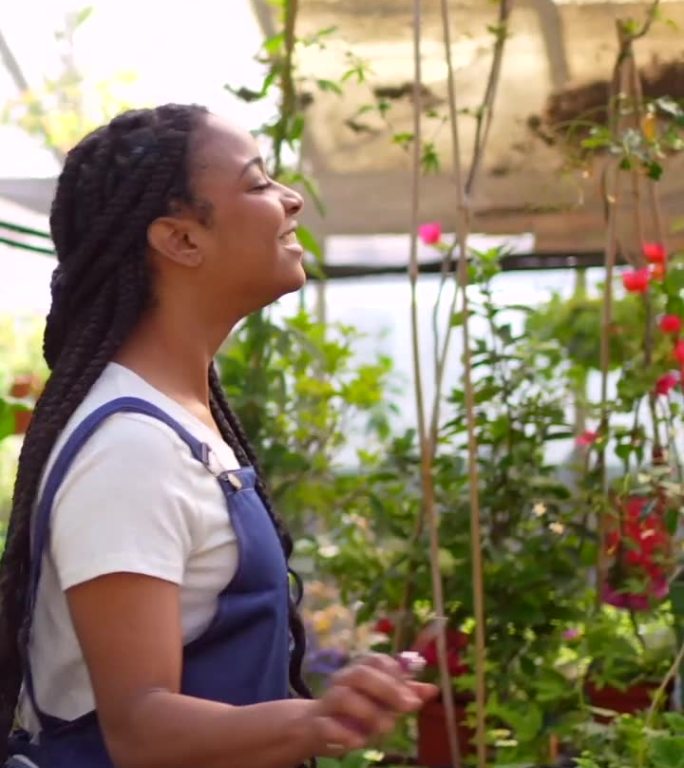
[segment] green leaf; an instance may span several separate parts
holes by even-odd
[[[684,289],[684,270],[681,266],[673,267],[668,270],[664,283],[665,288],[668,293],[678,294],[680,292]]]
[[[295,114],[293,117],[289,130],[288,143],[292,144],[292,143],[297,141],[301,138],[305,125],[305,117],[301,114]]]
[[[272,57],[276,56],[283,48],[285,38],[284,36],[284,32],[280,32],[275,34],[265,40],[263,46],[265,51]]]
[[[440,160],[434,142],[425,142],[423,145],[421,157],[421,165],[424,173],[428,174],[438,172],[440,168]]]
[[[18,410],[28,410],[25,406],[15,404],[1,398],[0,399],[0,441],[9,436],[14,434],[15,428],[15,412]]]
[[[393,143],[403,147],[405,147],[413,141],[414,137],[413,133],[409,132],[400,132],[393,135],[392,140]]]
[[[316,83],[319,89],[324,92],[331,92],[341,96],[343,92],[340,86],[335,82],[330,80],[324,79],[317,79]]]
[[[74,27],[77,28],[87,21],[87,20],[91,15],[94,10],[92,6],[87,6],[89,7],[85,7],[78,12],[74,20]]]
[[[312,254],[319,263],[323,261],[323,251],[321,245],[310,230],[302,225],[297,228],[297,238],[306,251]]]
[[[663,167],[658,163],[654,161],[646,163],[647,176],[651,179],[657,181],[662,177],[663,171]]]
[[[653,738],[650,744],[650,755],[656,768],[684,768],[684,736],[662,736]]]

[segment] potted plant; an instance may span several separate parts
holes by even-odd
[[[524,308],[503,306],[494,300],[492,284],[498,272],[498,253],[475,255],[473,268],[481,299],[471,307],[481,330],[474,342],[476,417],[480,434],[479,474],[485,594],[489,707],[492,747],[511,756],[510,762],[542,759],[548,752],[548,734],[577,704],[575,694],[559,672],[545,667],[563,643],[563,630],[582,619],[582,597],[587,591],[596,548],[583,519],[582,500],[556,466],[550,448],[561,439],[572,445],[573,429],[567,422],[568,367],[560,344],[528,338],[522,332]],[[318,547],[320,568],[334,577],[342,592],[342,601],[356,605],[360,623],[391,619],[394,625],[382,647],[399,650],[420,644],[421,633],[434,617],[426,531],[420,522],[420,490],[417,483],[418,452],[415,433],[410,431],[391,440],[385,453],[365,464],[364,506],[358,506],[363,521],[344,516],[333,522],[324,545]],[[434,474],[441,543],[440,562],[451,642],[448,652],[459,714],[468,714],[468,699],[474,692],[475,642],[464,645],[459,631],[471,636],[475,623],[470,576],[472,571],[467,470],[463,459],[466,436],[465,399],[461,386],[453,387],[440,429]],[[437,703],[425,712],[434,724],[442,719]],[[463,732],[460,745],[467,750],[469,737]]]
[[[16,374],[13,378],[9,390],[10,401],[13,405],[13,434],[24,435],[32,418],[33,406],[41,391],[43,384],[42,379],[36,374],[28,373],[26,374]]]
[[[672,664],[676,651],[676,644],[669,611],[666,606],[642,616],[604,604],[585,624],[581,652],[585,657],[587,669],[584,681],[584,689],[588,703],[597,710],[593,713],[599,722],[607,722],[619,714],[635,714],[651,707],[655,692]],[[659,702],[666,707],[668,701]]]
[[[475,733],[468,717],[468,708],[475,699],[469,690],[459,690],[459,681],[470,674],[470,667],[466,659],[468,649],[471,644],[470,634],[458,629],[447,628],[446,635],[448,671],[454,682],[453,702],[460,753],[463,758],[476,753],[473,741]],[[417,752],[419,765],[429,766],[447,766],[451,759],[446,723],[447,716],[444,702],[440,696],[426,704],[417,716]],[[413,645],[413,649],[421,654],[426,662],[426,678],[438,683],[438,668],[437,641],[430,633],[431,624],[423,632],[419,633]]]

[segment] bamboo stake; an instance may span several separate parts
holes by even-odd
[[[485,669],[486,654],[484,596],[482,569],[478,465],[474,394],[472,378],[469,319],[467,242],[469,219],[461,165],[455,82],[451,57],[450,23],[448,1],[441,0],[441,10],[448,79],[449,106],[451,129],[454,179],[457,199],[457,232],[460,249],[457,274],[457,289],[460,285],[462,300],[463,322],[462,326],[465,400],[467,419],[470,505],[472,576],[475,622],[476,656],[475,662],[477,719],[476,739],[478,768],[486,768],[486,692]]]
[[[440,281],[437,298],[433,307],[432,319],[434,352],[435,391],[431,414],[429,436],[432,458],[434,459],[437,445],[443,380],[453,328],[451,323],[447,324],[444,337],[440,346],[438,319],[442,293],[449,276],[449,270],[458,242],[454,242],[444,255],[440,272]],[[474,192],[482,157],[486,146],[500,75],[505,43],[507,36],[499,33],[495,46],[489,75],[482,102],[477,110],[479,114],[475,140],[470,164],[478,170],[471,172],[466,187],[466,199]],[[413,579],[409,577],[398,608],[397,626],[392,643],[395,652],[403,648],[405,642],[410,601],[414,589]],[[499,29],[508,21],[515,0],[499,0]],[[410,540],[411,548],[418,542],[423,531],[423,518],[419,516]],[[456,288],[452,297],[448,312],[449,319],[455,314],[459,292]],[[453,69],[450,63],[450,48],[447,60],[447,68],[453,80]],[[488,117],[484,125],[484,116]]]
[[[610,338],[612,323],[613,279],[617,248],[617,210],[619,190],[619,171],[614,162],[610,160],[604,172],[604,204],[606,212],[606,237],[604,249],[605,253],[605,282],[603,298],[600,349],[601,388],[600,393],[600,423],[599,432],[602,438],[598,455],[603,500],[607,500],[609,491],[606,458],[606,440],[609,424],[608,399],[608,379],[610,364]],[[608,123],[614,136],[619,132],[621,122],[619,113],[621,100],[627,85],[625,66],[624,41],[622,36],[620,23],[618,21],[619,50],[608,100]],[[603,546],[607,525],[606,511],[602,506],[597,513],[598,556],[597,557],[596,599],[599,604],[607,570],[607,564]]]
[[[420,345],[418,321],[417,286],[419,273],[417,255],[417,238],[419,207],[421,160],[421,91],[422,77],[421,52],[422,0],[413,0],[414,83],[414,122],[411,215],[411,241],[409,271],[411,290],[411,326],[414,378],[419,439],[420,443],[422,500],[421,516],[428,527],[430,547],[430,567],[434,607],[438,618],[445,615],[442,579],[439,562],[439,531],[435,504],[434,481],[432,469],[432,455],[429,438],[426,429],[422,380],[420,365]],[[438,626],[437,650],[441,692],[447,718],[447,730],[451,759],[453,768],[460,768],[460,751],[455,720],[452,685],[448,668],[445,621]]]

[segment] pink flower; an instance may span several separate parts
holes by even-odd
[[[442,233],[441,225],[437,222],[429,222],[419,226],[418,230],[418,234],[423,243],[427,245],[434,245],[441,241]]]
[[[666,254],[664,246],[659,243],[645,243],[643,247],[643,255],[649,263],[656,264],[662,264],[666,259]]]
[[[594,444],[598,438],[598,433],[590,430],[586,430],[576,438],[576,444],[581,447],[588,447]]]
[[[644,268],[626,272],[622,274],[623,287],[629,292],[636,293],[643,293],[647,291],[651,276],[648,268]]]
[[[572,642],[578,640],[581,636],[581,631],[576,628],[569,628],[563,632],[563,639],[567,642]]]
[[[659,325],[660,329],[663,333],[673,334],[677,334],[681,331],[682,325],[682,321],[677,315],[671,314],[662,315]]]

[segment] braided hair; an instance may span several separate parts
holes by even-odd
[[[151,270],[147,260],[147,228],[154,219],[173,212],[179,204],[201,211],[202,204],[194,198],[191,186],[194,139],[208,113],[204,107],[168,105],[150,109],[128,111],[87,136],[68,154],[58,184],[49,222],[59,261],[52,280],[52,303],[45,330],[44,355],[52,373],[36,406],[22,449],[5,549],[0,564],[0,761],[4,760],[23,674],[20,652],[26,647],[30,617],[26,615],[30,553],[30,523],[41,477],[56,439],[79,404],[153,301]],[[242,464],[256,464],[252,448],[236,416],[227,401],[213,365],[208,372],[211,410],[221,433]],[[301,596],[301,582],[293,573],[297,594],[290,598],[289,620],[292,645],[289,675],[291,688],[300,696],[311,697],[301,675],[306,635],[296,608]],[[286,558],[292,554],[292,541],[272,505],[257,468],[257,490],[277,530]]]

